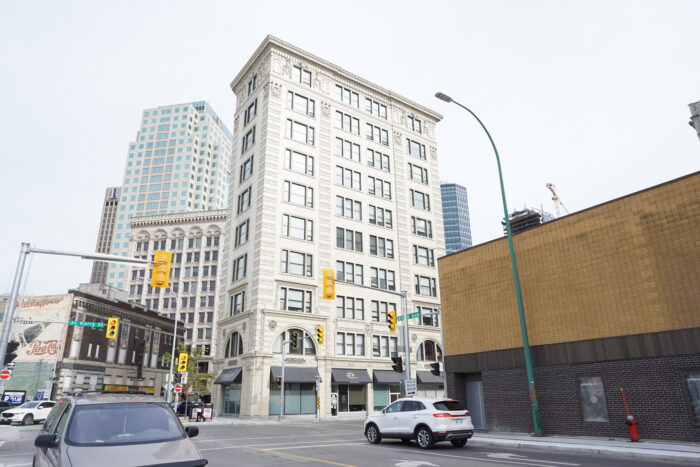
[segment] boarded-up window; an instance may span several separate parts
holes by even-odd
[[[578,378],[580,390],[580,397],[583,415],[583,421],[588,422],[609,422],[602,377],[582,377]]]

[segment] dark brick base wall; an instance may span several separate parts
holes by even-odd
[[[637,419],[639,432],[642,439],[658,439],[692,441],[700,441],[700,426],[695,424],[684,378],[684,372],[700,370],[700,355],[691,355],[550,366],[536,368],[536,384],[545,434],[627,437],[629,432],[624,422],[626,416],[619,389],[624,388],[633,414]],[[496,431],[533,432],[533,427],[525,369],[501,369],[481,372],[487,428]],[[608,412],[609,422],[584,422],[579,395],[578,377],[599,376],[603,381]],[[448,375],[448,394],[465,401],[464,382],[466,375],[457,373]]]

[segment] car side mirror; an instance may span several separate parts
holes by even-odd
[[[35,447],[44,448],[53,448],[58,446],[60,439],[60,437],[54,434],[45,434],[37,436],[34,443]]]
[[[199,428],[195,426],[189,426],[185,427],[185,430],[188,436],[188,437],[192,438],[198,436],[199,432]]]

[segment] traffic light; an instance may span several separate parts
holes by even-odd
[[[185,372],[187,371],[188,361],[188,354],[186,353],[180,353],[179,355],[177,371],[180,372]]]
[[[325,330],[324,326],[318,326],[316,328],[317,344],[324,344],[325,338]]]
[[[106,334],[106,338],[111,339],[117,338],[118,332],[118,326],[119,320],[118,318],[110,317],[107,322]]]
[[[335,271],[332,269],[325,268],[327,269],[323,269],[323,299],[335,299]]]
[[[440,364],[439,362],[435,362],[435,363],[430,364],[431,370],[431,372],[433,375],[440,376]]]
[[[155,287],[166,288],[169,284],[169,280],[172,257],[172,253],[158,250],[154,252],[154,261],[157,263],[153,265],[153,269],[150,286]]]
[[[390,332],[395,333],[396,331],[396,325],[397,319],[396,312],[395,310],[391,310],[387,312],[387,319],[388,327]]]
[[[392,361],[395,365],[392,365],[392,369],[400,373],[403,373],[403,364],[402,357],[398,356],[396,357],[392,357]]]
[[[4,359],[4,365],[7,365],[12,362],[17,358],[17,354],[14,352],[19,348],[20,343],[16,341],[11,341],[7,343],[6,351]]]
[[[294,350],[298,350],[299,348],[299,335],[297,331],[292,331],[291,334],[291,349]]]

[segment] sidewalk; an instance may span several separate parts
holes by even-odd
[[[527,434],[517,433],[499,433],[477,432],[468,444],[487,445],[535,449],[540,450],[552,450],[579,453],[587,453],[632,458],[696,462],[700,464],[700,443],[650,440],[646,441],[632,442],[628,440],[607,438],[554,436],[536,437]]]

